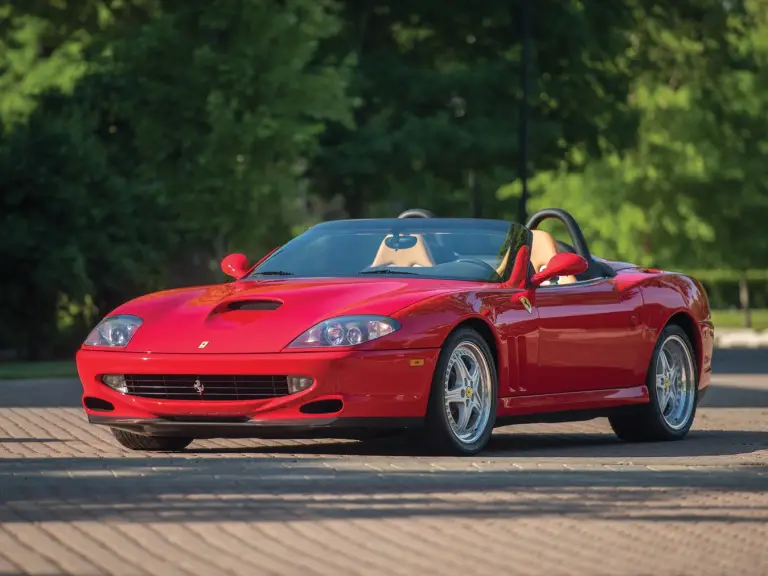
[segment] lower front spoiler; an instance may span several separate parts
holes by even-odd
[[[169,417],[145,419],[117,418],[107,416],[87,415],[90,424],[103,425],[141,435],[164,437],[183,437],[197,439],[228,438],[296,439],[311,438],[343,438],[354,439],[380,435],[384,433],[420,427],[423,423],[423,418],[319,418],[288,420],[257,420],[246,418],[194,417]]]

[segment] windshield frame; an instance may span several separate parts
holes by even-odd
[[[336,232],[340,234],[360,232],[375,233],[379,231],[386,233],[428,234],[432,232],[450,232],[451,228],[461,229],[468,231],[504,233],[505,237],[504,241],[499,247],[499,257],[503,260],[505,254],[512,248],[515,255],[523,245],[530,249],[532,235],[526,227],[516,222],[497,219],[461,218],[401,219],[395,218],[382,218],[378,219],[351,219],[327,221],[314,225],[275,250],[255,265],[241,280],[251,281],[258,280],[308,279],[369,278],[387,279],[402,278],[432,280],[451,280],[472,282],[501,284],[509,279],[514,263],[514,257],[510,258],[501,276],[489,279],[480,279],[427,274],[395,269],[386,273],[376,273],[376,269],[362,270],[356,274],[325,275],[303,275],[274,272],[280,268],[270,267],[270,263],[287,249],[307,241],[307,235],[315,236],[322,232],[329,234]],[[259,270],[273,274],[261,274]]]

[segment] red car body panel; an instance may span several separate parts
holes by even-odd
[[[172,416],[241,416],[256,419],[292,420],[296,419],[319,420],[328,416],[307,414],[298,411],[301,406],[319,400],[341,399],[344,403],[343,416],[350,418],[403,418],[423,416],[439,349],[413,350],[405,351],[331,351],[284,354],[151,354],[79,350],[77,357],[79,375],[85,390],[85,395],[105,400],[116,406],[109,416],[138,419]],[[111,389],[101,382],[100,375],[116,373],[141,374],[283,375],[290,374],[313,377],[313,387],[295,394],[263,400],[221,401],[158,400],[122,394]],[[412,359],[423,360],[416,366],[411,366]],[[87,409],[90,414],[104,413]]]
[[[710,384],[713,330],[706,293],[698,282],[681,275],[617,264],[615,277],[570,285],[524,289],[506,288],[498,284],[413,278],[240,280],[229,284],[167,291],[132,300],[112,313],[138,315],[145,321],[124,350],[85,346],[76,354],[85,410],[94,422],[147,421],[172,417],[246,417],[255,423],[326,423],[329,419],[423,419],[435,368],[443,342],[456,327],[468,322],[486,336],[495,354],[499,386],[498,425],[512,418],[616,407],[650,401],[644,380],[659,332],[675,316],[690,333],[696,352],[702,392]],[[313,377],[311,389],[279,398],[240,401],[162,400],[121,394],[101,383],[102,374],[135,374],[292,375]],[[297,336],[320,321],[340,315],[383,314],[400,321],[401,330],[359,346],[327,350],[285,349]],[[331,414],[306,414],[300,409],[308,403],[333,399],[342,401],[342,409]],[[244,311],[227,308],[235,300],[280,301],[277,310]],[[114,407],[107,411],[89,407],[88,398],[106,401]],[[527,311],[519,297],[526,296],[533,306]]]
[[[219,354],[224,353],[276,353],[282,350],[304,331],[317,323],[334,316],[361,314],[390,315],[399,309],[429,297],[467,288],[466,283],[425,279],[389,279],[371,278],[355,279],[324,278],[320,279],[243,281],[209,287],[187,288],[156,293],[133,300],[116,309],[113,314],[131,314],[141,317],[144,323],[126,347],[127,352]],[[274,300],[282,305],[277,310],[230,310],[232,302]],[[210,342],[204,349],[198,348],[202,341]]]
[[[462,326],[474,328],[486,341],[494,356],[498,382],[496,425],[521,421],[569,420],[593,417],[597,412],[651,401],[645,380],[660,332],[673,320],[687,332],[696,352],[700,398],[708,387],[712,370],[713,326],[706,294],[700,283],[683,275],[601,260],[602,273],[586,276],[595,280],[532,288],[529,275],[530,244],[520,247],[506,283],[435,279],[426,275],[358,276],[347,278],[250,277],[225,284],[169,290],[137,298],[115,309],[110,315],[133,315],[143,319],[124,348],[83,345],[76,355],[83,392],[83,405],[90,421],[144,433],[177,433],[199,438],[235,435],[260,436],[268,432],[381,423],[398,427],[424,419],[442,346],[453,331]],[[394,318],[400,329],[354,347],[292,348],[291,343],[316,324],[338,316],[373,315]],[[201,378],[211,384],[262,378],[276,386],[267,396],[251,395],[247,399],[207,396]],[[122,393],[103,383],[104,375],[126,375],[165,392]],[[173,400],[167,389],[166,377],[185,378],[192,393]],[[232,255],[222,265],[239,279],[248,265],[243,255]],[[288,394],[290,376],[313,379],[310,388]],[[278,378],[286,393],[276,391]]]

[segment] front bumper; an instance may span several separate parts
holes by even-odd
[[[151,354],[81,349],[77,355],[77,366],[83,389],[83,404],[90,422],[148,434],[187,435],[202,437],[293,435],[302,429],[317,431],[411,423],[424,417],[439,349],[361,352],[335,351],[265,354]],[[314,383],[309,389],[291,395],[267,399],[234,401],[162,400],[119,393],[101,382],[103,374],[271,375],[297,375],[313,377]],[[341,408],[331,413],[307,414],[301,411],[302,406],[322,400],[341,400]],[[101,409],[93,409],[93,399],[108,403]]]
[[[344,417],[324,417],[289,420],[263,420],[205,417],[180,420],[172,417],[164,417],[145,419],[120,418],[89,414],[88,419],[90,424],[104,425],[142,435],[169,437],[187,437],[197,439],[224,438],[360,438],[391,430],[415,428],[423,424],[423,418],[409,417],[370,417],[366,418]]]

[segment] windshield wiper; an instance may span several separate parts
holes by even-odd
[[[409,275],[419,275],[414,272],[398,270],[394,270],[387,268],[384,269],[371,270],[363,271],[359,272],[359,274],[388,274]]]
[[[274,271],[255,272],[254,275],[273,276],[291,276],[296,275],[293,273],[285,271],[276,270]]]

